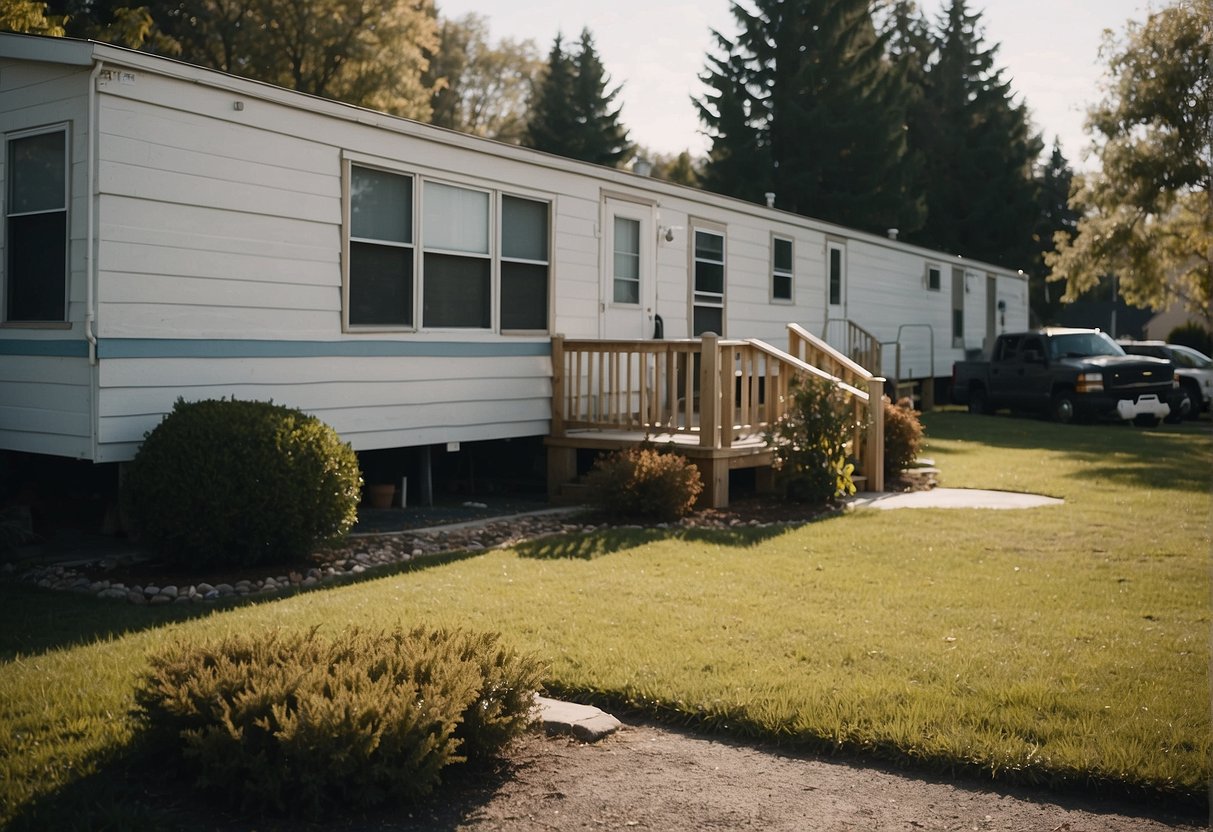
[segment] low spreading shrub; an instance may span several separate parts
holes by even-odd
[[[900,400],[895,404],[887,397],[883,397],[884,441],[884,471],[886,479],[896,477],[915,462],[921,449],[924,431],[911,399],[907,397]]]
[[[847,446],[857,426],[852,406],[844,391],[821,379],[807,377],[791,382],[789,409],[775,424],[766,439],[774,454],[773,466],[785,497],[798,502],[823,504],[838,497],[856,493],[853,479],[854,465],[847,460]]]
[[[176,753],[199,787],[215,792],[244,809],[320,817],[342,809],[360,809],[418,798],[433,790],[445,766],[496,753],[527,726],[542,672],[537,661],[501,646],[498,635],[421,628],[377,631],[352,628],[329,639],[315,629],[305,633],[273,631],[193,644],[175,643],[155,654],[135,690],[136,706],[153,748]]]
[[[270,403],[232,400],[177,401],[172,411],[147,436],[122,483],[126,511],[135,531],[171,560],[192,566],[215,564],[246,565],[297,560],[309,555],[318,544],[345,534],[354,523],[362,480],[355,453],[330,426],[300,411]]]
[[[617,452],[598,459],[586,479],[590,503],[609,515],[616,517],[664,521],[678,518],[689,512],[704,488],[698,468],[676,453],[664,453],[648,447],[636,447]]]

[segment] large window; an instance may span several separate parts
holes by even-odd
[[[966,283],[965,272],[959,268],[952,268],[952,344],[954,348],[964,347],[964,314]]]
[[[413,181],[411,177],[365,168],[353,167],[350,180],[350,245],[348,321],[351,326],[413,326],[414,266],[413,225]]]
[[[547,330],[548,324],[549,244],[548,240],[549,208],[547,203],[511,196],[503,196],[501,203],[501,330]]]
[[[5,319],[14,322],[64,322],[67,316],[67,245],[68,223],[67,169],[67,130],[57,130],[9,137],[7,142],[6,247]]]
[[[694,234],[693,295],[692,336],[698,336],[708,331],[723,336],[724,318],[725,263],[724,254],[724,234],[695,228]]]
[[[350,222],[346,312],[348,326],[381,329],[406,328],[469,328],[508,331],[546,331],[548,327],[550,203],[430,180],[352,164],[349,175]]]
[[[489,328],[491,324],[491,265],[489,243],[489,196],[486,192],[426,181],[423,197],[423,327]]]
[[[794,280],[793,269],[793,240],[779,237],[772,237],[772,271],[771,298],[775,301],[792,301]]]

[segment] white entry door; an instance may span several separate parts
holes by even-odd
[[[604,205],[600,332],[601,338],[640,339],[652,338],[656,292],[655,281],[655,263],[654,210],[652,206],[607,198]]]

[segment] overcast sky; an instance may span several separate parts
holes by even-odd
[[[703,92],[697,78],[711,43],[709,31],[712,27],[731,37],[736,31],[728,0],[464,0],[437,0],[441,15],[454,18],[474,11],[488,18],[493,37],[531,38],[545,57],[558,30],[572,40],[588,25],[614,84],[622,83],[623,121],[634,141],[659,153],[676,153],[688,148],[698,156],[709,147],[689,99]],[[1065,154],[1075,168],[1085,168],[1083,157],[1089,143],[1082,127],[1087,107],[1098,99],[1102,65],[1097,58],[1103,30],[1121,31],[1127,18],[1144,19],[1148,0],[977,0],[972,0],[969,8],[982,11],[986,44],[1000,44],[997,61],[1013,79],[1012,88],[1028,103],[1034,122],[1048,145],[1059,135]],[[936,17],[946,0],[919,0],[931,19]]]

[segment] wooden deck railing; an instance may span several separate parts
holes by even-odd
[[[882,347],[880,341],[870,332],[848,319],[835,318],[827,320],[823,335],[824,341],[842,345],[837,349],[830,348],[834,353],[841,353],[853,363],[869,370],[878,375],[882,372]]]
[[[869,425],[865,434],[857,433],[852,444],[860,472],[868,476],[869,488],[882,489],[883,408],[870,406],[872,401],[879,403],[883,382],[806,332],[813,351],[804,353],[842,372],[832,371],[755,339],[731,340],[708,334],[699,339],[655,340],[571,340],[558,335],[552,341],[553,391],[551,434],[561,438],[572,430],[639,432],[649,435],[690,435],[701,448],[724,450],[743,440],[764,436],[787,409],[789,384],[796,375],[817,376],[843,389],[855,409],[856,423]]]

